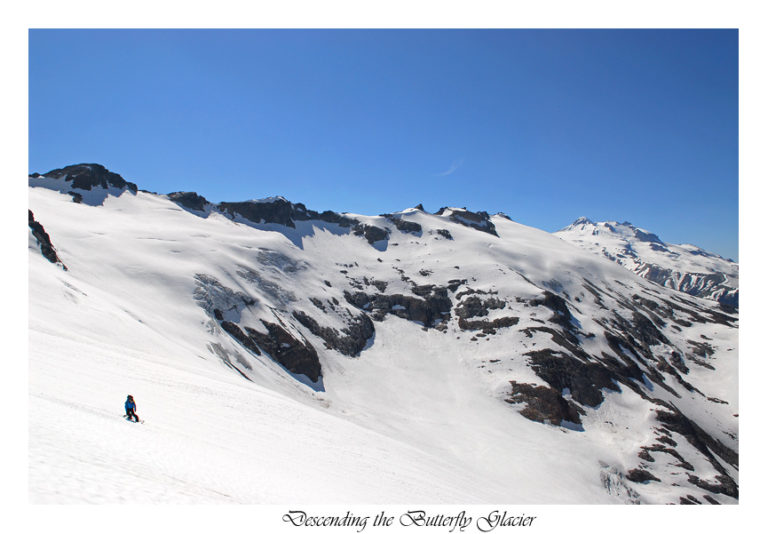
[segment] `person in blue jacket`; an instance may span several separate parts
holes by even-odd
[[[128,396],[125,402],[126,417],[130,420],[133,418],[135,419],[135,422],[139,422],[139,416],[135,413],[136,405],[132,395],[128,395]]]

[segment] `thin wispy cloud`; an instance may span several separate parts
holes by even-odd
[[[435,174],[434,176],[444,177],[452,174],[463,164],[464,160],[463,159],[461,160],[453,161],[449,169],[445,171]]]

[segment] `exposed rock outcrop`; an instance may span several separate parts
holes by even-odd
[[[321,366],[316,350],[306,339],[298,339],[292,335],[280,325],[261,320],[262,324],[267,328],[267,333],[263,333],[251,328],[246,327],[246,331],[252,340],[275,360],[292,373],[306,375],[312,382],[317,382],[321,375]]]
[[[543,297],[534,299],[530,301],[530,305],[537,306],[541,305],[548,308],[554,312],[553,316],[550,319],[550,321],[562,327],[567,331],[573,330],[574,326],[572,321],[573,317],[565,300],[561,297],[549,291],[545,291]]]
[[[313,346],[306,339],[299,339],[291,334],[284,327],[261,319],[262,325],[268,329],[266,333],[257,330],[246,326],[242,329],[236,324],[230,321],[220,321],[221,327],[241,344],[255,354],[260,356],[263,350],[274,360],[293,373],[306,375],[312,382],[317,382],[321,375],[321,367],[317,353]]]
[[[303,203],[293,203],[282,197],[272,197],[272,198],[239,202],[222,202],[216,205],[220,211],[232,217],[238,215],[250,221],[258,224],[273,223],[292,228],[296,228],[295,221],[302,221],[317,220],[337,224],[342,227],[350,228],[359,223],[356,219],[331,211],[318,212],[307,208]]]
[[[489,310],[496,309],[502,309],[506,307],[506,302],[500,299],[493,297],[483,300],[476,296],[470,296],[462,300],[455,310],[457,316],[463,319],[484,316],[488,316]]]
[[[525,407],[519,413],[525,417],[536,422],[560,425],[565,421],[581,425],[581,420],[578,409],[572,402],[568,401],[554,388],[510,381],[512,389],[509,397],[504,400],[511,404],[525,403]]]
[[[353,293],[345,291],[344,296],[347,302],[360,309],[371,313],[374,320],[382,320],[389,313],[405,319],[418,322],[427,327],[433,327],[449,319],[452,304],[447,294],[447,289],[431,285],[414,286],[412,290],[416,296],[397,294],[392,295],[378,294],[371,295],[361,291]]]
[[[34,173],[29,176],[33,178],[42,176],[46,178],[62,179],[66,182],[71,182],[71,186],[76,189],[89,190],[96,187],[100,187],[106,189],[112,187],[120,189],[127,189],[135,193],[139,190],[136,185],[123,179],[120,175],[110,171],[100,164],[76,164],[59,169],[55,169],[44,174]]]
[[[532,367],[536,374],[558,391],[569,390],[573,400],[585,406],[596,407],[605,400],[601,389],[607,389],[613,391],[621,391],[615,382],[616,375],[604,366],[594,362],[584,362],[572,357],[548,349],[526,352]]]
[[[417,223],[412,221],[408,221],[404,219],[400,216],[391,214],[384,214],[383,216],[388,220],[393,223],[398,230],[404,233],[411,233],[415,235],[421,235],[422,231],[421,225]]]
[[[66,266],[58,256],[56,250],[51,241],[50,237],[44,228],[42,224],[35,220],[33,212],[28,209],[28,225],[40,248],[41,253],[46,259],[52,263],[60,265],[65,271],[68,270]]]
[[[242,292],[233,290],[225,286],[214,277],[202,274],[195,275],[196,286],[194,296],[200,306],[230,335],[244,347],[256,355],[260,355],[264,352],[292,373],[305,375],[313,382],[317,382],[321,375],[321,366],[316,350],[306,339],[300,339],[289,332],[284,326],[261,319],[261,323],[267,330],[266,334],[243,323],[242,312],[244,308],[254,306],[257,300]]]
[[[369,244],[388,239],[389,233],[387,229],[382,228],[372,225],[359,223],[353,227],[353,232],[355,235],[362,236],[367,240]]]
[[[652,481],[660,482],[660,479],[656,477],[649,472],[640,468],[631,469],[627,474],[626,478],[631,481],[639,483],[646,483]]]
[[[209,202],[202,196],[194,192],[175,192],[168,194],[168,198],[174,202],[188,209],[196,211],[204,211]]]
[[[454,208],[442,207],[435,215],[447,215],[450,220],[454,222],[498,237],[498,234],[489,214],[485,211],[475,212],[470,211],[465,208]]]
[[[340,333],[337,329],[322,326],[311,316],[300,310],[295,310],[292,315],[311,332],[325,341],[326,347],[336,350],[347,356],[358,357],[376,331],[370,318],[366,315],[351,316],[346,327]]]
[[[294,205],[285,199],[281,198],[276,198],[269,201],[222,202],[218,204],[218,209],[228,214],[233,217],[238,215],[248,220],[259,224],[266,223],[275,223],[295,229],[294,216],[296,212]]]
[[[502,317],[491,320],[467,320],[460,316],[458,323],[459,327],[463,330],[472,330],[470,331],[481,330],[487,334],[493,334],[497,329],[515,326],[519,321],[519,317],[508,316],[510,317]]]

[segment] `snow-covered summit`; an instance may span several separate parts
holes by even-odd
[[[289,202],[285,197],[277,195],[277,196],[264,197],[264,198],[251,199],[250,202],[257,203],[264,203]]]
[[[579,217],[570,225],[560,230],[559,232],[575,232],[597,236],[598,235],[606,235],[619,236],[625,239],[635,239],[641,241],[652,242],[663,244],[657,235],[653,234],[626,221],[625,222],[609,221],[596,223],[586,217]]]
[[[673,288],[692,295],[712,299],[728,306],[738,306],[738,265],[734,262],[690,244],[676,245],[664,243],[657,235],[627,222],[594,222],[585,217],[579,217],[570,225],[558,231],[554,235],[581,247],[602,255],[645,278],[663,286]]]
[[[29,187],[42,187],[55,190],[71,196],[73,201],[94,205],[99,205],[103,204],[108,195],[119,196],[125,192],[136,194],[137,190],[136,184],[127,181],[117,174],[106,169],[103,165],[92,163],[71,165],[50,171],[44,174],[34,173],[29,175]]]
[[[578,218],[568,227],[568,228],[580,226],[585,225],[593,225],[594,223],[589,218],[582,216]]]

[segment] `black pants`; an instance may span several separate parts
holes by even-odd
[[[126,410],[126,415],[128,419],[135,418],[135,422],[139,422],[139,418],[135,412],[134,413],[134,409],[129,408],[127,409]]]

